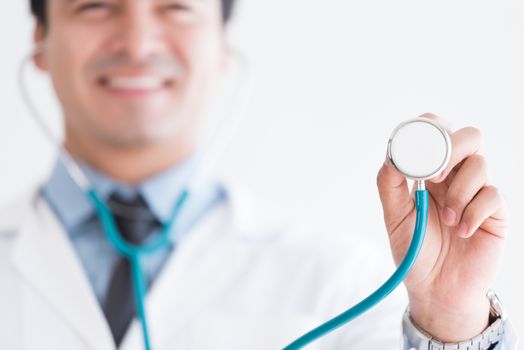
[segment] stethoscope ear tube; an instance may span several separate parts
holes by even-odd
[[[284,350],[294,350],[302,348],[319,338],[351,321],[373,307],[391,293],[405,278],[413,266],[422,247],[426,231],[427,225],[429,205],[429,194],[427,190],[423,189],[416,191],[415,199],[416,209],[416,220],[415,227],[411,243],[404,258],[392,276],[374,292],[363,300],[351,308],[312,330],[300,337],[284,348]]]

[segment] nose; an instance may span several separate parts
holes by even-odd
[[[155,19],[154,14],[147,6],[149,2],[145,1],[127,2],[130,4],[122,14],[119,26],[119,35],[116,41],[117,49],[121,54],[125,54],[131,61],[141,62],[157,55],[162,51],[161,36],[161,30],[160,26]]]

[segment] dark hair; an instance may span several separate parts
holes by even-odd
[[[47,26],[47,14],[46,10],[47,6],[47,0],[30,0],[31,11],[35,18],[43,24]],[[222,15],[223,23],[227,23],[230,20],[235,0],[221,0],[222,4]]]

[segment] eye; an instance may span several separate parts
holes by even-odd
[[[79,5],[79,6],[76,11],[78,13],[97,12],[101,12],[108,11],[112,9],[112,4],[111,4],[107,2],[99,1],[92,1]]]
[[[189,5],[184,3],[181,1],[174,1],[176,2],[171,2],[166,4],[164,8],[169,11],[179,12],[183,12],[190,11],[191,9]]]

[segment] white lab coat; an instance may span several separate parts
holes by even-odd
[[[150,291],[146,299],[153,349],[211,349],[215,350],[256,349],[280,349],[305,332],[344,310],[371,292],[389,276],[393,269],[389,251],[378,251],[356,235],[331,233],[302,226],[289,225],[258,207],[243,189],[227,186],[229,200],[215,208],[202,219],[178,246]],[[0,213],[0,349],[115,349],[110,331],[80,262],[66,233],[45,200],[34,191]],[[400,290],[367,314],[311,345],[308,349],[398,349],[401,337],[401,317],[406,304],[404,290]],[[143,349],[139,322],[134,320],[120,348],[126,350]]]

